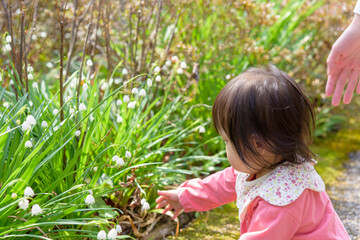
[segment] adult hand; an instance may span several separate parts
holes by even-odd
[[[157,209],[165,207],[165,208],[162,213],[163,214],[167,213],[166,212],[171,210],[174,209],[174,216],[172,217],[173,221],[181,212],[181,211],[183,208],[179,201],[178,194],[177,190],[170,190],[168,191],[158,191],[158,194],[161,196],[156,199],[156,203],[158,203],[158,205],[156,207]]]
[[[356,14],[355,15],[352,22],[336,41],[333,46],[327,60],[327,71],[328,79],[326,87],[326,95],[329,97],[333,95],[332,104],[335,106],[339,104],[341,100],[343,91],[347,81],[347,85],[343,100],[345,104],[350,103],[354,91],[359,78],[360,66],[360,15]],[[360,92],[360,84],[358,84],[356,90],[359,95]]]

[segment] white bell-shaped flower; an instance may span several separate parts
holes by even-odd
[[[119,158],[116,160],[116,164],[122,166],[125,164],[123,158]]]
[[[89,194],[85,199],[85,204],[90,205],[94,204],[95,203],[95,199],[94,199],[93,195]]]
[[[205,133],[205,128],[202,126],[200,126],[198,131],[200,132],[198,133]]]
[[[180,67],[183,69],[187,68],[187,66],[186,61],[185,63],[184,61],[180,63]]]
[[[88,87],[88,84],[87,83],[83,83],[82,87],[83,91],[87,91]]]
[[[32,142],[29,140],[25,142],[25,148],[32,148],[33,146]]]
[[[33,80],[34,78],[32,73],[29,73],[27,77],[28,79],[29,80]]]
[[[134,109],[136,105],[136,101],[131,101],[133,102],[129,102],[127,106],[129,109]]]
[[[99,231],[99,232],[97,236],[97,239],[100,240],[106,240],[106,232],[103,230]]]
[[[5,39],[6,44],[7,43],[11,43],[12,39],[10,35],[7,35]]]
[[[18,205],[19,207],[20,208],[24,210],[26,210],[29,206],[29,201],[27,199],[24,199],[20,200]]]
[[[117,233],[116,229],[111,229],[108,234],[108,238],[111,239],[116,239],[117,237]]]
[[[172,56],[171,59],[172,62],[178,62],[179,60],[180,59],[176,56]]]
[[[141,212],[146,211],[144,210],[149,210],[150,208],[150,206],[148,202],[144,202],[146,203],[142,204]]]
[[[69,111],[70,115],[74,114],[75,112],[75,111],[72,107]]]
[[[158,66],[157,65],[154,69],[154,73],[159,73],[161,70],[162,69]]]
[[[38,89],[38,83],[37,82],[33,82],[32,87],[34,89]]]
[[[22,125],[22,130],[25,131],[32,129],[31,128],[31,124],[29,122],[25,121],[24,121]]]
[[[78,137],[82,134],[81,133],[80,130],[76,130],[78,131],[75,131],[75,136]]]
[[[119,156],[118,155],[114,155],[112,159],[112,160],[116,162],[119,158]]]
[[[183,74],[184,72],[182,68],[178,68],[177,70],[177,74]]]
[[[143,89],[142,88],[139,92],[139,95],[143,97],[146,96],[146,91]]]
[[[117,233],[121,233],[122,231],[122,229],[120,225],[116,225],[116,229]]]
[[[79,110],[82,111],[86,111],[87,108],[86,107],[84,103],[81,103],[79,106]]]
[[[35,196],[35,194],[33,190],[33,189],[29,186],[25,188],[24,192],[24,196],[27,197],[31,197]]]
[[[128,70],[125,68],[123,68],[122,73],[123,75],[127,75],[128,74]]]
[[[132,94],[137,94],[138,93],[138,89],[137,88],[133,88],[132,90]]]
[[[86,64],[86,66],[90,67],[93,66],[93,63],[91,59],[87,59]]]
[[[39,205],[38,204],[34,204],[32,207],[31,211],[31,215],[34,216],[38,215],[43,213],[43,211]]]
[[[147,80],[147,84],[149,88],[150,87],[152,86],[152,81],[149,77]]]
[[[45,128],[48,126],[47,122],[45,121],[44,120],[41,124],[42,127]]]
[[[173,63],[169,60],[168,59],[165,63],[166,66],[170,67],[172,64]]]
[[[17,197],[17,193],[12,193],[11,197],[12,199],[16,199]]]
[[[157,76],[156,76],[155,80],[156,82],[160,82],[161,80],[161,76],[159,75]]]
[[[131,158],[131,156],[132,156],[130,151],[126,151],[125,156],[127,158]]]
[[[36,125],[36,120],[32,115],[28,115],[26,119],[26,123],[27,122],[31,125]]]
[[[126,103],[130,101],[130,100],[129,96],[125,95],[123,98],[123,101]]]
[[[231,77],[231,75],[229,74],[227,75],[226,76],[226,80],[229,80]]]
[[[122,117],[118,115],[117,117],[117,121],[116,119],[117,123],[122,123],[123,122],[123,118]]]
[[[122,102],[119,98],[116,102],[116,105],[119,106],[123,103]]]
[[[107,89],[108,89],[109,85],[107,82],[104,82],[101,86],[101,90],[104,91]]]
[[[7,52],[11,51],[11,45],[9,44],[5,44],[4,50]]]
[[[58,109],[54,109],[53,111],[53,115],[57,115],[59,111]]]

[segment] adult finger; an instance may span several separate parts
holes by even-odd
[[[344,104],[346,104],[350,103],[351,100],[357,83],[358,81],[358,72],[355,70],[353,70],[350,74],[349,76],[348,85],[347,85],[343,100]]]
[[[340,70],[338,65],[337,64],[341,57],[341,52],[337,49],[339,49],[335,43],[332,47],[332,48],[330,52],[326,62],[327,64],[327,75],[336,75],[338,74]]]
[[[326,96],[328,97],[332,96],[335,88],[336,82],[338,78],[338,75],[328,75],[328,78],[326,86]]]
[[[356,93],[360,94],[360,83],[358,82],[357,86]],[[359,77],[360,71],[358,70],[356,70],[358,75],[358,81],[359,79],[360,75]]]
[[[338,80],[337,80],[335,89],[334,94],[332,99],[332,103],[335,107],[336,106],[340,103],[342,96],[343,90],[345,86],[348,75],[348,71],[344,70],[340,73]]]

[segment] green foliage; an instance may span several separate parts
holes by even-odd
[[[99,230],[98,225],[105,229],[115,225],[107,220],[116,219],[129,205],[131,201],[135,201],[134,207],[140,207],[140,197],[148,200],[153,205],[155,195],[150,194],[159,187],[177,182],[184,178],[184,174],[198,174],[196,169],[188,170],[192,160],[196,159],[191,148],[198,142],[194,139],[190,142],[184,140],[194,137],[194,129],[199,125],[199,120],[185,126],[192,109],[184,108],[186,102],[181,95],[168,100],[172,79],[170,79],[163,95],[156,97],[154,89],[131,80],[116,88],[110,84],[106,89],[99,87],[99,79],[95,78],[93,82],[83,85],[79,103],[86,103],[86,109],[72,112],[77,104],[74,74],[65,84],[67,88],[63,96],[68,100],[63,107],[65,119],[60,121],[58,100],[58,92],[53,96],[44,80],[38,88],[35,84],[28,93],[16,102],[14,94],[1,87],[2,96],[11,101],[8,108],[2,107],[0,122],[1,129],[0,142],[1,149],[0,178],[2,185],[0,192],[0,236],[45,236],[53,238],[55,236],[79,236],[86,233],[94,237]],[[38,216],[32,216],[29,210],[21,210],[18,206],[19,202],[25,199],[30,200],[30,208],[38,203],[44,212]],[[24,130],[22,125],[30,114],[35,117],[37,123],[29,130]],[[135,85],[145,90],[146,95],[130,94],[129,85]],[[84,201],[90,190],[95,198],[95,205],[87,206]],[[36,193],[35,197],[24,197],[24,190],[29,185]],[[171,153],[171,157],[166,164],[161,161],[165,155]],[[115,155],[124,159],[124,164],[116,161]],[[132,194],[137,188],[142,193],[136,197]],[[177,113],[177,109],[186,109],[181,116]],[[31,142],[32,148],[25,147],[27,141]],[[112,208],[104,202],[112,202]],[[16,193],[18,197],[12,198],[12,193]],[[128,104],[124,98],[127,92]]]

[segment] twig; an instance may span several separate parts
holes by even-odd
[[[21,5],[21,8],[21,41],[22,43],[20,47],[23,49],[24,59],[24,65],[25,79],[25,83],[26,93],[28,93],[28,82],[27,65],[27,57],[26,44],[26,40],[24,28],[24,12]],[[22,4],[22,1],[21,2]],[[22,54],[21,55],[22,57]]]
[[[153,6],[151,10],[151,12],[148,16],[147,20],[144,22],[146,22],[143,28],[142,41],[142,49],[141,54],[140,65],[138,69],[138,71],[140,74],[143,70],[144,62],[146,58],[148,52],[145,47],[146,47],[146,43],[145,45],[146,39],[146,31],[148,27],[152,16],[154,11],[155,6]]]
[[[132,31],[132,14],[133,10],[132,9],[132,5],[130,5],[129,18],[129,37],[130,43],[129,41],[130,54],[130,58],[132,61],[133,57],[133,48]],[[129,65],[130,65],[131,65],[131,61],[130,60]],[[130,71],[131,66],[128,67],[130,68],[128,70]],[[130,74],[132,77],[131,73]],[[126,80],[128,79],[123,79]]]
[[[34,11],[32,20],[32,24],[29,34],[29,39],[28,46],[27,50],[26,55],[29,53],[31,44],[32,38],[33,33],[35,29],[37,20],[38,6],[38,0],[35,0],[34,5]]]
[[[75,45],[77,36],[77,33],[79,29],[79,27],[82,21],[83,21],[89,10],[91,5],[93,4],[94,0],[88,3],[84,12],[78,19],[77,16],[77,5],[78,1],[76,0],[75,1],[74,17],[73,19],[72,32],[71,37],[68,54],[67,59],[66,69],[65,74],[65,78],[66,80],[69,74],[71,62],[74,52]]]
[[[63,64],[64,52],[63,54],[64,48],[64,18],[65,10],[64,11],[63,16],[61,19],[60,12],[57,0],[56,1],[56,6],[59,19],[60,27],[60,32],[61,36],[60,41],[60,77],[59,81],[60,87],[60,118],[61,122],[62,122],[64,118],[63,107],[63,90],[64,92],[63,85]],[[66,146],[64,146],[63,151],[63,168],[65,171],[67,163],[66,162]],[[65,5],[65,9],[66,9],[66,6],[68,2],[68,0],[67,1]]]
[[[15,54],[13,30],[12,21],[12,9],[11,0],[9,0],[9,6],[8,4],[9,9],[8,13],[9,19],[8,17],[9,23],[9,33],[11,37],[11,46],[12,60],[14,67],[14,75],[13,75],[16,82],[20,85],[22,84],[18,81],[17,75],[18,77],[17,68],[17,59],[14,57],[16,56]],[[15,86],[13,86],[14,92],[15,92],[16,102],[18,99],[18,94],[17,90]]]
[[[21,24],[20,41],[20,50],[18,71],[19,75],[19,79],[21,84],[23,83],[22,72],[22,65],[23,53],[24,35],[24,14],[22,1],[24,0],[20,0],[20,4],[21,18]],[[23,88],[23,85],[22,86]]]
[[[46,237],[48,237],[48,235],[39,227],[31,227],[27,229],[22,229],[24,230],[28,230],[36,228],[38,230]],[[22,220],[22,221],[26,222],[29,220],[20,217],[14,216],[9,216],[8,217]]]
[[[80,89],[81,85],[82,71],[84,63],[87,43],[89,38],[91,26],[91,21],[88,25],[88,28],[86,37],[83,48],[83,52],[82,61],[80,66],[79,77],[77,89],[77,106],[78,114],[77,112],[76,123],[78,120],[79,109],[80,95]]]
[[[63,71],[64,47],[64,15],[61,19],[60,12],[57,0],[56,1],[56,6],[59,19],[60,29],[60,35],[61,33],[60,40],[60,77],[59,81],[60,87],[60,119],[62,122],[64,118],[63,107],[62,109],[63,103]]]
[[[148,68],[149,67],[150,68],[152,64],[154,58],[155,48],[156,50],[157,39],[158,31],[160,23],[160,17],[163,5],[163,1],[161,0],[159,2],[159,8],[157,16],[156,25],[154,40],[153,46],[152,47],[152,51],[151,58],[149,64]]]
[[[110,39],[109,24],[110,6],[110,2],[111,1],[107,0],[106,15],[106,19],[104,15],[105,29],[105,35],[106,47],[106,51],[108,66],[108,78],[110,77],[112,72],[112,68],[110,52]]]
[[[142,17],[142,12],[141,3],[140,5],[140,9],[138,11],[138,18],[136,31],[135,44],[134,58],[132,59],[133,61],[133,69],[132,74],[133,72],[132,76],[133,78],[136,74],[137,60],[136,58],[137,54],[138,38],[140,29],[140,25]]]
[[[174,26],[174,28],[172,30],[170,39],[168,44],[166,50],[164,57],[164,61],[163,59],[164,63],[166,59],[170,49],[170,47],[174,37],[176,27],[180,16],[180,12],[179,12],[176,19]]]
[[[66,79],[69,73],[69,70],[72,57],[73,53],[73,50],[75,43],[77,35],[77,29],[79,25],[77,23],[77,10],[78,2],[79,1],[75,0],[74,5],[74,14],[72,22],[71,38],[68,52],[67,57],[66,71],[65,75],[65,79]]]
[[[91,53],[90,55],[93,62],[95,51],[97,39],[97,32],[99,28],[100,20],[101,12],[101,8],[100,6],[101,0],[99,0],[98,7],[98,16],[96,25],[94,33],[95,34],[95,38],[93,43],[92,46]]]
[[[10,21],[10,16],[8,10],[7,5],[5,1],[6,0],[2,0],[2,3],[6,14],[7,20],[8,30],[10,35],[11,29]]]

